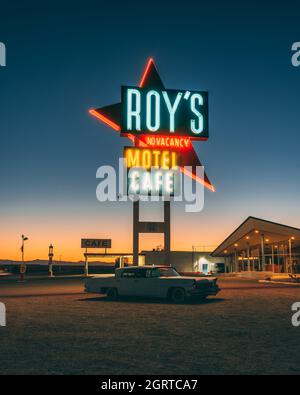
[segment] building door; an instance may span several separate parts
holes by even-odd
[[[202,272],[207,275],[208,273],[208,268],[209,270],[208,265],[207,263],[203,263],[202,266]]]

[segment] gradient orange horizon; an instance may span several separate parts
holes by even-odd
[[[64,235],[53,237],[41,237],[38,232],[29,232],[29,239],[25,244],[25,261],[30,261],[38,259],[43,260],[48,260],[48,247],[51,242],[54,246],[54,261],[79,261],[83,260],[83,254],[84,250],[80,248],[80,241],[81,237],[80,233],[68,236]],[[21,238],[11,237],[3,237],[0,233],[1,241],[0,247],[1,251],[0,260],[8,260],[21,261]],[[218,243],[198,243],[182,242],[182,236],[177,237],[174,231],[173,233],[172,250],[188,251],[192,251],[192,245],[199,245],[207,247],[216,247]],[[140,237],[140,251],[145,250],[151,250],[158,246],[163,246],[163,235],[144,235]],[[113,248],[106,252],[132,254],[132,246],[130,240],[126,240],[122,243],[116,243],[116,238],[112,237]],[[91,250],[91,252],[100,252],[104,250]],[[100,236],[89,236],[85,237],[98,238]],[[221,241],[221,237],[217,240]],[[189,238],[187,234],[187,239]]]
[[[40,220],[30,221],[20,221],[23,223],[12,223],[0,231],[0,259],[17,260],[21,260],[21,234],[23,233],[29,238],[25,243],[25,260],[48,259],[48,247],[51,242],[54,246],[55,261],[76,261],[83,260],[83,250],[80,245],[81,238],[112,238],[112,249],[108,252],[127,253],[132,253],[132,224],[129,218],[121,224],[117,220],[91,221],[88,217],[86,220],[65,218],[56,219],[54,222],[48,219],[48,223],[41,218]],[[221,230],[220,228],[213,229],[211,224],[206,224],[201,231],[196,223],[192,223],[186,226],[183,235],[181,221],[174,218],[172,226],[172,235],[171,246],[172,250],[192,250],[192,245],[213,246],[217,246],[223,239],[226,233],[226,229]],[[140,236],[140,250],[150,250],[160,245],[163,245],[163,235],[159,234],[144,234]]]
[[[51,242],[54,246],[54,261],[78,261],[83,259],[83,251],[80,244],[81,238],[112,238],[112,253],[132,253],[132,203],[108,202],[100,203],[92,199],[86,202],[75,200],[69,203],[55,202],[23,202],[23,206],[14,204],[3,205],[0,210],[1,221],[0,236],[0,259],[21,260],[21,235],[25,234],[29,238],[25,246],[25,260],[48,259],[48,247]],[[206,201],[204,210],[197,213],[186,213],[182,203],[171,202],[171,251],[182,250],[191,251],[193,246],[207,246],[212,250],[217,246],[250,215],[292,226],[298,227],[300,216],[294,213],[298,203],[296,195],[292,195],[282,212],[282,196],[274,196],[271,205],[269,197],[252,198],[248,193],[244,196],[240,195],[238,201],[232,200],[230,194],[228,198],[212,194]],[[163,209],[162,203],[141,203],[140,216],[140,221],[162,221]],[[140,250],[151,250],[163,244],[163,235],[157,234],[142,234],[140,238]],[[219,198],[219,205],[215,202]]]

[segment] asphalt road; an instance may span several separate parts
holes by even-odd
[[[5,303],[7,311],[7,327],[0,327],[0,374],[160,374],[300,374],[300,327],[291,326],[291,305],[300,299],[300,287],[260,284],[255,281],[230,279],[220,280],[221,292],[204,303],[195,302],[177,305],[164,301],[123,299],[112,303],[102,296],[83,293],[83,278],[32,279],[24,283],[0,276],[0,302]]]

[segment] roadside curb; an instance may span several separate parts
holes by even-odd
[[[267,283],[279,285],[283,285],[296,286],[300,286],[300,283],[292,282],[275,281],[269,280],[260,280],[257,282],[262,283]]]

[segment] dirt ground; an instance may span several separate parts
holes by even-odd
[[[300,329],[291,325],[291,304],[300,300],[300,288],[263,284],[252,281],[226,279],[219,281],[222,290],[219,295],[203,303],[189,303],[177,305],[162,301],[146,300],[122,300],[115,302],[107,301],[105,297],[83,293],[83,279],[69,279],[29,280],[24,284],[0,278],[0,301],[7,305],[7,327],[0,327],[0,374],[200,374],[300,374]]]

